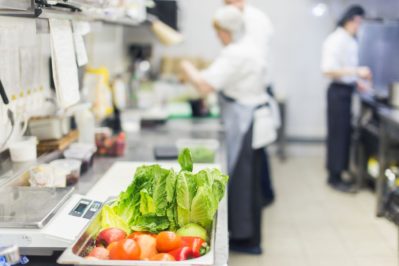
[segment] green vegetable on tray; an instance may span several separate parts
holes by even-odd
[[[141,166],[137,169],[133,180],[129,187],[123,192],[119,196],[115,203],[109,207],[104,207],[102,214],[102,227],[115,227],[127,230],[149,232],[155,233],[166,230],[175,231],[180,228],[192,223],[197,224],[209,230],[211,226],[220,201],[223,198],[229,177],[223,174],[217,169],[206,169],[197,173],[193,173],[193,160],[189,149],[183,149],[179,156],[178,161],[182,169],[180,172],[176,172],[172,169],[165,169],[158,165]]]
[[[191,148],[190,149],[190,150],[192,154],[192,158],[193,162],[198,163],[213,163],[215,160],[215,151],[214,151],[211,149],[204,147],[195,147]]]

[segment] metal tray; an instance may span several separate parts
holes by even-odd
[[[217,218],[217,214],[216,214],[213,222],[211,235],[209,245],[210,243],[210,251],[205,255],[199,258],[183,261],[166,262],[152,261],[127,261],[105,260],[88,260],[82,257],[87,249],[94,244],[97,235],[101,229],[101,212],[100,210],[81,233],[73,245],[67,248],[56,262],[60,264],[92,266],[143,266],[168,265],[191,266],[214,265],[215,257],[215,242]]]
[[[74,189],[73,187],[63,188],[44,188],[22,187],[12,187],[0,189],[0,228],[24,228],[39,229],[44,227],[51,219],[59,209],[73,193]]]

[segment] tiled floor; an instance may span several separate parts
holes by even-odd
[[[383,219],[376,218],[374,214],[375,204],[375,197],[370,191],[363,191],[355,195],[348,195],[335,192],[325,185],[325,177],[323,152],[316,151],[303,156],[296,155],[283,164],[274,158],[272,163],[274,183],[277,195],[277,200],[273,206],[265,210],[263,216],[263,244],[264,254],[260,256],[248,256],[230,252],[229,266],[371,266],[398,266],[398,253],[397,249],[398,232],[395,226]]]

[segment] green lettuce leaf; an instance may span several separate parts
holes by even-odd
[[[176,186],[177,176],[176,174],[172,169],[166,179],[166,194],[167,192],[166,199],[167,203],[169,203],[169,204],[175,201],[176,193]]]
[[[177,214],[177,221],[179,226],[182,226],[190,222],[190,191],[188,182],[186,177],[186,173],[185,172],[181,172],[177,177],[176,188],[176,192]]]
[[[116,214],[115,213],[112,207],[105,204],[101,211],[101,227],[102,229],[111,228],[118,228],[124,231],[128,234],[130,233],[130,229],[127,223],[121,217]]]
[[[178,157],[178,161],[182,170],[183,170],[187,171],[192,172],[193,168],[193,163],[191,153],[189,149],[188,148],[184,148],[180,153]]]
[[[155,214],[155,207],[154,202],[152,198],[146,189],[142,189],[140,192],[140,213],[143,215]]]
[[[130,227],[134,231],[138,231],[156,233],[166,230],[169,228],[169,222],[167,217],[160,217],[158,216],[155,215],[151,216],[141,216],[137,218],[135,224]]]
[[[167,181],[168,177],[174,172],[171,170],[161,169],[155,173],[155,175],[153,187],[153,196],[155,207],[155,211],[158,216],[166,216],[166,210],[168,206],[167,197]]]
[[[190,222],[198,224],[205,228],[209,228],[212,222],[218,206],[218,202],[215,197],[212,193],[212,188],[203,186],[198,189],[198,191],[193,200],[190,213]]]

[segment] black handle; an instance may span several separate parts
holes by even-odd
[[[9,100],[6,93],[3,85],[0,79],[0,95],[4,104],[7,105],[9,104]]]

